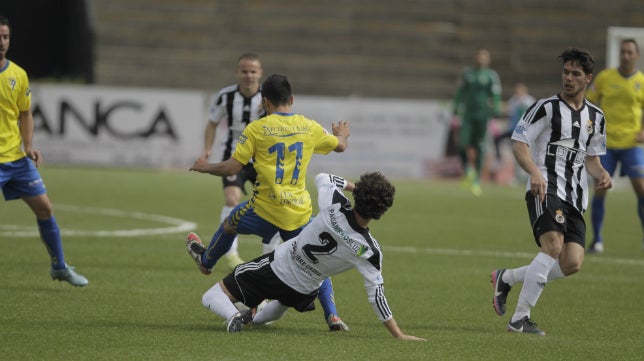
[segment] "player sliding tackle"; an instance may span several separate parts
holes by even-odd
[[[370,303],[377,316],[396,339],[420,341],[425,339],[403,333],[394,319],[384,294],[382,271],[382,252],[379,244],[369,231],[368,224],[373,219],[379,219],[394,203],[395,187],[379,172],[363,174],[355,184],[340,177],[323,173],[317,175],[315,181],[318,191],[319,214],[297,236],[280,245],[272,252],[240,265],[231,273],[204,294],[202,300],[205,307],[227,320],[227,332],[241,332],[243,324],[263,324],[281,318],[290,306],[300,312],[314,310],[314,301],[324,280],[333,275],[355,268],[362,274]],[[233,303],[240,302],[253,309],[265,299],[274,299],[255,315],[249,310],[241,314]],[[352,191],[355,204],[354,208],[341,189]]]
[[[256,234],[267,244],[279,232],[280,237],[285,240],[295,237],[309,221],[312,213],[311,197],[306,188],[307,169],[313,154],[327,154],[332,151],[342,152],[347,148],[350,131],[348,122],[332,123],[332,134],[328,133],[319,123],[293,112],[293,97],[290,83],[285,75],[273,74],[266,79],[261,87],[262,103],[267,116],[249,123],[240,136],[235,150],[231,157],[219,163],[209,163],[203,156],[196,161],[190,170],[221,176],[236,175],[252,158],[257,175],[252,198],[236,206],[222,223],[206,248],[196,234],[190,233],[186,241],[187,249],[202,273],[209,274],[221,256],[228,252],[237,234]],[[327,279],[320,289],[319,299],[324,311],[324,318],[330,330],[337,331],[349,330],[340,318],[335,305],[331,280]]]

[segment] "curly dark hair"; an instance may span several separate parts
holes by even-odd
[[[353,191],[354,202],[355,204],[354,209],[360,216],[371,219],[379,219],[393,204],[395,192],[395,187],[379,172],[372,172],[361,175],[359,181],[355,183],[355,188]]]

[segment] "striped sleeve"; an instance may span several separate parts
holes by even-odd
[[[220,90],[213,98],[209,110],[208,117],[208,121],[218,124],[225,116],[225,104],[223,102],[225,98],[225,89]]]
[[[318,173],[315,178],[315,182],[318,192],[318,205],[320,209],[326,208],[327,207],[334,203],[345,203],[346,197],[337,189],[346,189],[347,181],[343,178],[338,176],[325,173]]]
[[[392,313],[388,305],[384,292],[384,284],[380,284],[373,287],[368,288],[368,298],[371,305],[379,320],[383,322],[387,321],[393,317]]]

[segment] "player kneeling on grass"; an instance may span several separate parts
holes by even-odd
[[[395,187],[378,172],[363,174],[356,184],[337,176],[323,173],[317,175],[315,181],[318,191],[319,213],[303,230],[298,236],[280,245],[272,252],[240,265],[231,273],[204,294],[202,300],[204,306],[225,319],[228,332],[241,331],[243,323],[264,324],[281,318],[290,306],[300,312],[313,310],[319,287],[327,277],[355,268],[362,274],[370,303],[377,316],[395,338],[406,340],[425,340],[403,333],[399,328],[389,308],[383,291],[382,262],[382,252],[378,243],[369,232],[368,225],[371,219],[379,219],[394,202]],[[252,309],[266,299],[273,300],[254,315],[250,310],[240,313],[234,303],[240,302]],[[353,191],[355,207],[351,208],[351,203],[341,190]]]

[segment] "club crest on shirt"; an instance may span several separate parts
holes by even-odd
[[[594,132],[594,122],[590,119],[586,121],[586,129],[588,134],[593,134]]]
[[[561,209],[557,209],[555,212],[555,219],[558,223],[562,224],[565,222],[565,218],[562,210]]]

